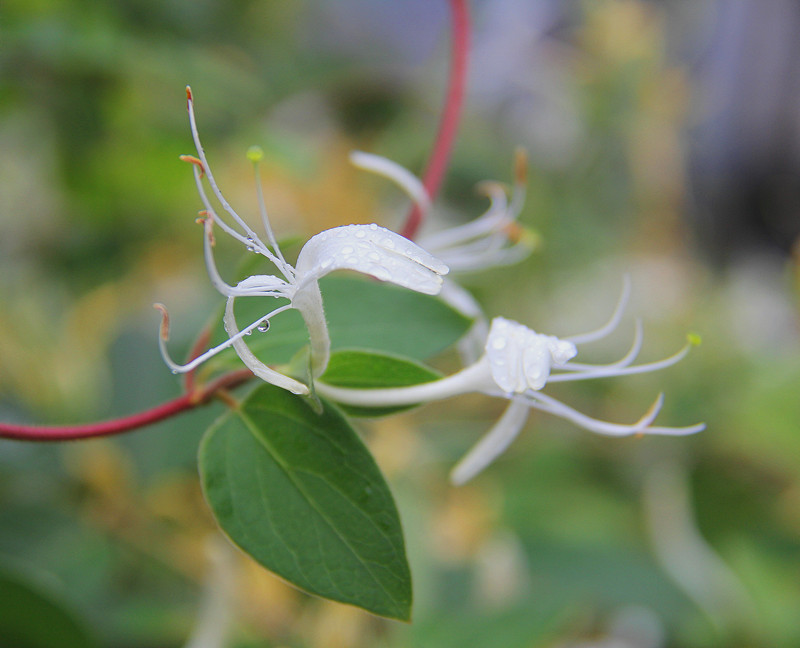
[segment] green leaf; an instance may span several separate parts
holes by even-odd
[[[333,350],[356,348],[375,350],[419,360],[424,360],[448,348],[466,333],[472,321],[437,298],[422,294],[387,283],[350,276],[325,277],[320,283]],[[303,320],[297,311],[291,310],[275,316],[267,333],[254,332],[247,340],[248,345],[261,360],[271,365],[288,363],[301,347],[307,344],[308,336]],[[268,313],[285,301],[261,297],[245,297],[236,300],[237,320],[242,328]],[[220,355],[218,361],[227,366],[241,363],[231,350]],[[215,343],[221,342],[225,336],[220,324],[215,337]]]
[[[15,569],[0,567],[0,648],[92,648],[97,645],[84,625],[60,597],[38,578],[27,576]]]
[[[332,386],[356,388],[377,388],[404,387],[439,380],[441,374],[426,366],[408,359],[397,356],[360,350],[344,350],[332,354],[326,373],[319,379]],[[387,415],[415,407],[414,405],[373,408],[361,407],[338,404],[347,413],[354,416],[374,417]]]
[[[223,416],[207,431],[200,448],[200,467],[204,492],[218,523],[232,541],[265,567],[308,593],[360,607],[377,615],[406,620],[410,619],[411,581],[399,517],[391,493],[369,451],[337,408],[325,404],[323,414],[316,414],[309,401],[267,383],[252,392],[239,408]]]

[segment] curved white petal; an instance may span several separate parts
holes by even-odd
[[[527,420],[528,414],[530,409],[527,403],[519,401],[512,401],[500,419],[459,462],[451,472],[450,477],[451,482],[456,485],[462,485],[486,468],[491,462],[504,452],[518,435]]]
[[[285,281],[273,275],[251,275],[238,283],[236,287],[242,291],[249,294],[255,292],[263,292],[271,294],[280,294],[288,297],[289,288],[289,284]]]
[[[441,289],[443,276],[450,270],[445,264],[416,244],[394,232],[375,224],[342,226],[321,232],[310,239],[301,250],[296,265],[297,276],[302,284],[319,278],[335,270],[350,269],[426,294],[437,294]]]
[[[430,198],[422,182],[412,173],[400,165],[387,158],[377,155],[360,151],[351,151],[350,160],[353,165],[361,169],[384,177],[392,181],[412,199],[415,204],[423,213],[427,213],[430,208]]]
[[[307,386],[272,369],[258,359],[249,348],[240,334],[235,318],[233,308],[235,297],[229,297],[226,302],[225,314],[223,320],[225,328],[232,342],[234,349],[244,363],[255,375],[263,380],[296,394],[306,395],[310,392]]]
[[[490,198],[490,205],[488,210],[474,220],[427,235],[421,239],[421,243],[428,249],[444,250],[455,247],[460,248],[471,241],[482,238],[500,230],[512,221],[508,214],[508,203],[505,188],[500,183],[492,182],[485,182],[480,184],[480,189]]]
[[[500,317],[493,319],[485,347],[493,378],[498,386],[506,393],[524,393],[527,389],[539,390],[544,387],[549,377],[552,365],[562,365],[578,353],[573,343],[562,341],[555,337],[537,333],[522,324]]]
[[[496,384],[506,393],[523,392],[527,388],[521,363],[522,352],[525,347],[524,334],[519,324],[501,317],[493,318],[485,348],[492,376]]]

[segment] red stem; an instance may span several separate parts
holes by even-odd
[[[218,392],[235,387],[253,377],[249,370],[239,370],[222,376],[204,389],[185,394],[153,408],[129,416],[96,423],[70,426],[43,426],[0,423],[0,437],[4,438],[29,441],[57,441],[78,440],[113,435],[144,427],[207,404]]]
[[[192,408],[196,406],[188,393],[154,408],[126,417],[96,423],[71,426],[48,426],[18,425],[6,423],[0,423],[0,436],[5,438],[30,441],[60,441],[84,439],[112,435],[146,426],[165,419]]]
[[[432,201],[438,192],[448,164],[459,125],[465,90],[470,42],[470,21],[468,0],[450,0],[452,23],[451,63],[447,95],[434,146],[425,171],[422,178],[423,184]],[[414,238],[425,216],[417,206],[413,206],[400,234],[410,239]]]

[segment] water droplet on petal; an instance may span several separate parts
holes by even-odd
[[[500,350],[504,349],[507,345],[507,339],[504,337],[495,337],[492,342],[492,347],[495,349]]]
[[[344,255],[349,255],[353,253],[355,249],[351,246],[346,246],[341,249],[341,253]]]

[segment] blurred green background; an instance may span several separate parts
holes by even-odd
[[[529,195],[521,221],[541,235],[541,247],[523,264],[464,278],[492,315],[501,314],[558,336],[598,327],[613,307],[624,272],[634,279],[633,313],[645,319],[644,360],[672,353],[692,330],[704,343],[678,366],[653,375],[566,386],[553,393],[591,415],[617,421],[636,420],[660,390],[665,392],[664,425],[708,424],[708,430],[692,438],[604,439],[536,414],[512,449],[469,485],[456,489],[446,482],[450,466],[498,416],[501,403],[468,397],[362,426],[364,435],[389,479],[402,513],[415,583],[415,621],[410,627],[302,595],[238,556],[230,646],[320,647],[609,646],[613,647],[800,646],[800,355],[798,343],[798,208],[794,92],[768,93],[797,84],[780,28],[799,19],[789,2],[777,2],[762,14],[761,32],[743,34],[734,19],[754,3],[743,2],[725,19],[718,2],[481,0],[472,4],[475,22],[471,72],[460,136],[437,208],[439,223],[469,221],[486,206],[473,187],[483,179],[511,180],[512,150],[522,144],[530,154]],[[220,299],[206,280],[195,217],[200,206],[188,167],[177,156],[192,152],[183,86],[194,89],[201,134],[222,190],[240,212],[257,213],[246,148],[256,143],[266,151],[262,182],[278,236],[308,236],[332,225],[371,221],[398,228],[408,207],[394,188],[347,165],[348,150],[367,149],[421,172],[435,132],[447,71],[447,3],[416,0],[200,0],[3,0],[0,20],[0,420],[64,424],[124,415],[179,394],[180,385],[157,355],[155,300],[171,308],[174,349],[184,349]],[[148,648],[184,645],[195,624],[215,530],[196,481],[195,453],[202,431],[222,409],[214,406],[120,438],[49,446],[0,440],[0,602],[18,583],[65,607],[76,627],[88,627],[100,646]],[[626,346],[631,319],[591,359],[613,360]],[[242,255],[223,247],[221,271],[232,271]]]

